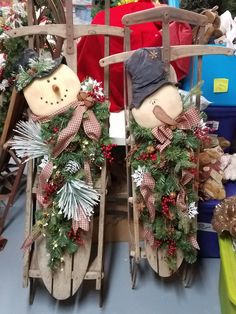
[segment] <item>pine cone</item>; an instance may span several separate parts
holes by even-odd
[[[220,234],[224,231],[228,231],[232,236],[236,238],[236,196],[232,196],[234,197],[227,198],[217,205],[214,211],[212,222],[213,229],[218,233]]]

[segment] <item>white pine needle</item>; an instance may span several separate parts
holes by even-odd
[[[43,155],[49,155],[49,147],[43,140],[41,136],[41,128],[40,123],[37,123],[31,120],[27,121],[22,121],[18,122],[14,130],[16,134],[10,142],[11,148],[16,151],[16,155],[20,158],[27,158],[25,162],[32,159],[45,156]]]
[[[84,215],[85,215],[89,221],[94,211],[94,206],[98,204],[100,196],[98,192],[84,182],[80,180],[75,179],[68,182],[56,193],[60,196],[59,197],[58,205],[60,209],[60,213],[64,213],[64,215],[67,219],[80,220],[78,210],[82,210]]]

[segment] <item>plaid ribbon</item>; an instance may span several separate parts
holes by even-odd
[[[57,157],[70,143],[78,132],[82,122],[83,128],[87,136],[92,139],[97,141],[100,137],[101,133],[101,129],[100,125],[95,116],[92,110],[87,110],[87,107],[80,102],[78,102],[78,104],[73,113],[73,115],[67,126],[60,133],[55,147],[54,148],[53,153],[53,157]],[[84,118],[83,116],[85,112],[86,111],[87,116]]]
[[[61,131],[58,137],[57,142],[53,150],[52,156],[55,158],[69,145],[79,131],[81,125],[82,123],[84,131],[88,137],[96,141],[100,138],[101,134],[101,128],[99,123],[93,111],[88,109],[89,107],[85,105],[82,101],[75,101],[69,105],[59,110],[55,113],[49,116],[37,117],[33,114],[31,118],[35,121],[45,122],[50,120],[56,115],[60,114],[66,111],[71,107],[75,108],[73,115],[67,126]],[[48,181],[52,174],[53,170],[53,163],[49,161],[39,175],[39,179],[37,193],[37,199],[40,204],[43,208],[47,208],[50,205],[46,201],[43,195],[43,190],[45,185]],[[87,217],[83,214],[83,210],[77,209],[79,218],[78,222],[78,227],[84,230],[88,230],[89,224]],[[89,163],[87,161],[84,165],[86,180],[88,184],[92,184],[92,180],[90,168]],[[75,230],[77,227],[77,225],[74,225]]]
[[[84,164],[84,171],[85,173],[86,183],[92,186],[93,185],[91,172],[90,167],[90,165],[88,161],[85,161]]]
[[[152,222],[154,221],[155,215],[155,208],[154,204],[155,200],[153,193],[153,192],[155,185],[155,181],[149,172],[144,173],[144,174],[142,182],[140,186],[140,192],[143,197],[145,203],[149,211],[150,217]]]
[[[190,108],[190,109],[182,114],[177,118],[175,120],[177,123],[175,127],[179,129],[185,130],[190,129],[197,126],[199,124],[200,120],[198,111],[194,108]],[[153,129],[152,128],[152,133],[155,138],[162,144],[157,144],[157,148],[161,153],[171,142],[172,137],[173,139],[173,133],[171,129],[168,125],[162,125]]]
[[[191,108],[182,114],[178,117],[176,119],[177,124],[177,128],[185,130],[190,129],[197,126],[199,124],[200,120],[199,113],[197,109],[193,107]]]
[[[159,127],[154,127],[156,128],[152,129],[152,132],[153,136],[162,144],[158,144],[156,148],[161,152],[171,143],[171,139],[173,138],[173,134],[171,129],[167,126],[166,125],[162,125]]]
[[[186,192],[184,188],[184,186],[190,182],[194,177],[194,175],[188,171],[187,170],[183,170],[182,173],[182,177],[180,183],[181,183],[181,187],[176,199],[176,204],[177,208],[182,209],[180,210],[185,211],[187,210],[186,199]]]
[[[189,241],[195,249],[200,250],[199,244],[198,243],[196,239],[196,235],[193,235],[189,237]]]
[[[49,178],[51,177],[53,170],[53,164],[52,162],[48,162],[42,170],[39,176],[38,184],[36,198],[39,203],[43,208],[47,208],[49,206],[49,202],[45,202],[45,199],[43,195],[43,191],[46,183],[47,183]]]
[[[72,220],[72,228],[75,234],[80,227],[83,230],[88,231],[89,229],[89,221],[87,217],[85,215],[81,207],[80,206],[75,210],[77,210],[77,214],[78,220]]]
[[[176,199],[176,204],[177,208],[178,208],[184,212],[187,210],[186,199],[186,192],[182,185]]]
[[[145,226],[144,225],[143,234],[144,240],[145,240],[151,245],[149,246],[153,246],[155,242],[154,234],[153,233],[150,229],[149,227]]]

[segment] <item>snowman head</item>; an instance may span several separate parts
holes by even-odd
[[[23,90],[24,95],[33,114],[40,116],[48,116],[67,106],[72,102],[76,100],[81,87],[80,82],[76,74],[67,66],[61,63],[61,59],[51,60],[53,59],[42,59],[35,56],[35,52],[27,50],[26,53],[30,57],[24,56],[25,61],[21,62],[19,68],[19,73],[16,85],[17,90]]]
[[[174,119],[182,112],[183,106],[181,98],[179,94],[178,89],[175,85],[177,82],[177,77],[172,65],[170,68],[170,76],[168,80],[164,65],[164,64],[161,60],[161,52],[160,48],[143,48],[136,51],[127,61],[126,66],[132,80],[133,97],[132,102],[132,113],[135,120],[140,126],[148,128],[153,128],[166,123],[169,124],[174,123]]]

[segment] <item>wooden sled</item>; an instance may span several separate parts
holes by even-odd
[[[98,242],[95,259],[91,260],[91,256],[92,237],[93,229],[91,224],[89,232],[82,236],[85,244],[79,248],[77,252],[71,256],[67,255],[64,256],[64,269],[53,274],[47,265],[48,261],[45,243],[45,239],[38,239],[31,249],[24,254],[23,265],[23,287],[29,286],[29,301],[32,305],[34,297],[34,283],[37,278],[41,278],[50,294],[55,298],[59,300],[64,300],[74,295],[84,280],[96,280],[96,290],[98,290],[100,298],[99,303],[102,307],[103,297],[103,282],[104,276],[103,257],[104,235],[105,205],[107,176],[106,162],[101,170],[101,175],[99,180],[99,184],[96,188],[100,195],[100,204],[98,210],[98,234],[97,238]],[[122,28],[96,25],[73,25],[72,10],[72,1],[66,1],[66,24],[54,25],[31,26],[20,28],[7,32],[10,37],[41,35],[52,35],[62,37],[65,41],[65,49],[64,54],[66,57],[67,63],[75,72],[77,68],[76,45],[76,41],[79,37],[91,35],[106,35],[105,46],[105,54],[107,57],[109,50],[109,36],[115,36],[124,37],[124,31]],[[37,209],[37,204],[35,195],[37,184],[37,175],[34,161],[29,161],[27,165],[26,212],[25,219],[25,239],[31,234],[33,225],[34,213]],[[104,89],[106,100],[108,97],[108,78],[108,66],[104,72],[105,79],[104,82]]]
[[[0,217],[0,251],[5,247],[7,240],[2,235],[7,217],[10,209],[16,198],[18,190],[22,177],[25,166],[21,159],[17,157],[14,151],[10,149],[9,140],[11,139],[13,130],[17,122],[22,119],[24,115],[27,116],[25,109],[27,108],[27,104],[22,94],[18,93],[13,89],[2,133],[0,139],[0,184],[1,188],[0,193],[0,200],[3,211]],[[56,22],[58,23],[65,22],[65,15],[62,3],[58,3],[58,7],[56,7],[52,0],[48,0],[48,5],[52,11]],[[34,9],[34,5],[32,0],[27,1],[27,13],[28,25],[33,25],[38,23]],[[55,57],[57,57],[60,53],[63,42],[62,38],[58,37],[56,41]],[[39,38],[33,38],[31,35],[28,39],[28,46],[33,49],[34,45],[34,41],[36,46],[38,46]],[[53,49],[50,46],[50,48],[53,53]]]
[[[203,28],[206,23],[206,19],[202,15],[179,9],[168,7],[161,8],[156,8],[124,16],[122,20],[127,30],[131,24],[158,21],[162,21],[163,38],[162,55],[162,59],[168,72],[170,62],[183,57],[194,56],[198,56],[198,70],[197,77],[199,82],[201,79],[201,55],[215,54],[234,55],[234,50],[229,48],[198,45],[176,46],[170,46],[169,39],[169,22],[174,20],[200,26]],[[164,259],[166,254],[164,249],[154,249],[145,241],[141,238],[141,227],[139,221],[139,211],[136,200],[137,199],[136,188],[133,180],[131,176],[133,172],[129,164],[127,167],[128,203],[128,216],[130,232],[129,254],[130,262],[131,286],[135,287],[139,261],[146,258],[152,269],[162,277],[168,277],[173,274],[168,267]],[[125,105],[126,148],[127,156],[134,148],[135,142],[134,137],[130,130],[132,115],[129,107],[132,91],[130,79],[128,76],[127,83],[127,91],[128,99]],[[185,287],[189,286],[192,280],[192,266],[188,264],[183,264],[183,255],[181,251],[177,249],[177,270],[182,268],[182,279]],[[110,56],[100,60],[100,65],[105,66],[116,63],[126,61],[132,55],[134,51],[127,51],[127,52]],[[200,103],[200,94],[196,99],[198,110]],[[203,32],[200,28],[198,42],[201,42],[201,35]],[[129,48],[129,43],[125,46]]]
[[[11,98],[2,134],[0,140],[0,183],[1,187],[0,194],[0,199],[3,210],[1,214],[0,221],[0,251],[5,247],[7,240],[1,236],[4,230],[5,223],[10,209],[14,202],[20,183],[21,179],[25,166],[20,158],[17,157],[15,153],[11,150],[8,142],[12,135],[13,128],[16,124],[22,117],[26,103],[22,96],[23,95],[18,94],[14,88]]]

